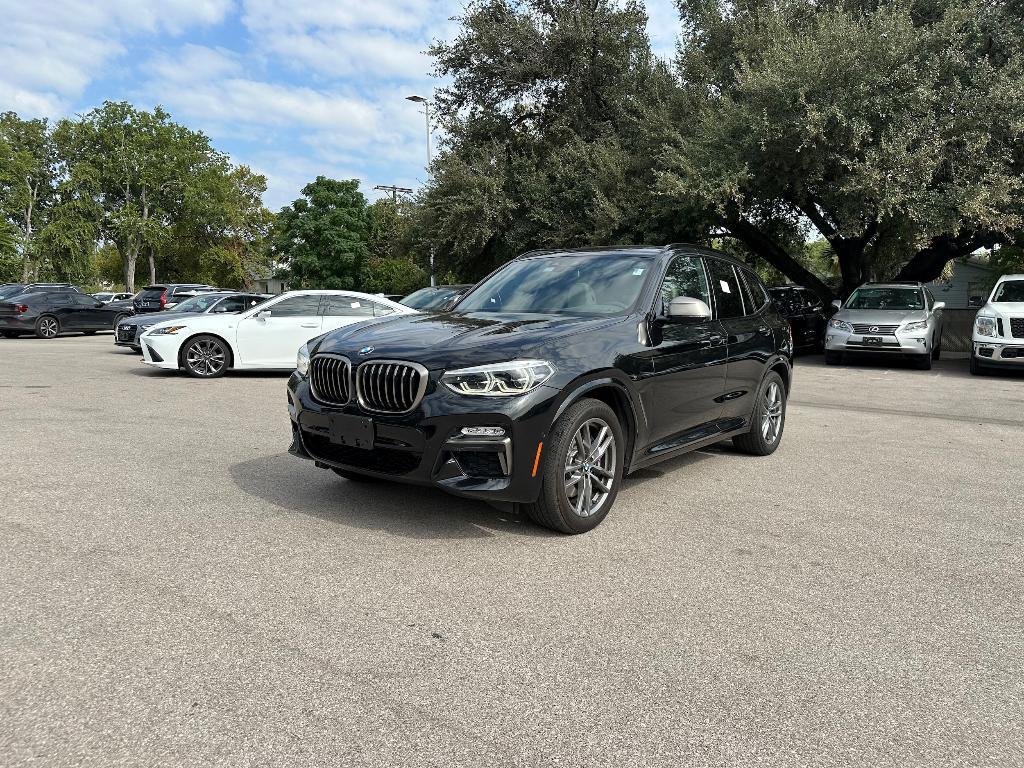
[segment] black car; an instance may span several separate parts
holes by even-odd
[[[472,287],[472,283],[464,285],[446,285],[425,287],[416,291],[401,299],[400,303],[415,309],[423,311],[444,311],[452,306]]]
[[[217,291],[217,288],[203,284],[156,284],[145,286],[133,299],[133,306],[137,314],[149,312],[159,312],[173,307],[185,299],[198,293]]]
[[[232,292],[213,292],[197,294],[182,301],[171,310],[158,313],[147,313],[129,318],[124,318],[117,326],[115,332],[115,345],[128,347],[136,351],[141,351],[139,336],[154,325],[169,319],[192,316],[209,313],[235,313],[244,311],[268,299],[271,295]]]
[[[19,295],[7,300],[0,300],[0,334],[8,338],[31,334],[43,339],[53,339],[61,333],[74,331],[92,334],[99,330],[112,330],[128,313],[123,309],[112,307],[87,294],[56,290]]]
[[[787,285],[767,289],[780,312],[791,324],[795,347],[799,349],[820,350],[824,347],[825,332],[828,321],[825,304],[820,297],[802,286]]]
[[[22,294],[42,292],[81,292],[78,287],[68,283],[11,283],[0,286],[0,301]]]
[[[787,325],[756,275],[742,264],[716,252],[690,245],[533,252],[506,264],[472,289],[451,312],[376,318],[322,335],[300,350],[297,368],[287,384],[292,434],[291,452],[350,479],[372,477],[433,486],[467,497],[520,505],[539,524],[567,533],[583,533],[600,523],[612,505],[624,474],[688,451],[730,438],[740,450],[761,456],[773,453],[781,439],[791,378],[792,342]]]

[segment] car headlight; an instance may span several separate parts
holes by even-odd
[[[976,317],[975,326],[975,330],[978,335],[983,336],[994,337],[998,336],[997,323],[997,318],[990,316],[982,316],[980,315]]]
[[[299,349],[297,354],[296,369],[300,374],[305,376],[308,373],[310,360],[309,353],[308,344],[303,344]]]
[[[831,319],[829,322],[829,327],[844,331],[848,333],[852,333],[853,329],[852,325],[843,320],[835,319]]]
[[[148,333],[151,335],[172,335],[176,334],[180,331],[186,329],[186,326],[169,326],[165,327],[161,327],[153,329]]]
[[[908,323],[904,326],[903,331],[910,332],[926,330],[928,326],[928,321],[916,321]]]
[[[552,377],[555,371],[551,364],[542,360],[516,360],[455,370],[444,373],[441,380],[447,387],[458,394],[476,396],[511,396],[524,394],[536,388]]]

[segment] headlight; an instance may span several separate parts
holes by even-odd
[[[556,371],[550,363],[540,360],[516,360],[507,362],[473,367],[446,372],[440,379],[450,389],[458,394],[478,396],[511,396],[525,394],[547,381]]]
[[[928,321],[917,321],[908,323],[904,326],[903,331],[910,332],[926,330],[928,326]]]
[[[831,319],[829,322],[829,326],[833,328],[841,330],[849,333],[853,333],[853,329],[852,325],[842,320],[836,319]]]
[[[180,331],[186,329],[186,326],[168,326],[166,327],[162,327],[149,331],[150,335],[172,335],[176,334]]]
[[[975,331],[979,336],[998,337],[997,320],[995,317],[978,315],[976,319],[975,324]]]
[[[301,375],[306,375],[308,372],[310,360],[309,355],[308,344],[303,344],[299,349],[297,354],[296,369]]]

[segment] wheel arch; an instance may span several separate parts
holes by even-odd
[[[625,384],[612,377],[604,377],[584,382],[575,387],[561,402],[551,422],[556,422],[568,408],[583,398],[597,399],[605,403],[616,413],[625,434],[626,442],[624,455],[627,459],[624,466],[624,473],[628,472],[633,460],[633,452],[636,446],[639,423],[636,407]]]
[[[236,351],[233,344],[222,334],[210,331],[201,330],[192,334],[183,340],[179,346],[177,354],[177,362],[179,370],[183,368],[183,355],[186,348],[191,341],[196,338],[202,336],[208,336],[213,337],[224,343],[228,350],[229,357],[226,369],[233,369],[236,358]]]

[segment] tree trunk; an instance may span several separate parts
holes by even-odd
[[[152,246],[149,246],[148,251],[148,259],[150,280],[150,284],[156,284],[156,271],[154,250]]]
[[[742,242],[756,254],[796,283],[812,291],[828,304],[835,296],[834,292],[823,282],[786,252],[786,250],[749,222],[739,217],[733,217],[725,224],[731,235]]]
[[[947,234],[934,237],[927,247],[915,254],[907,264],[902,267],[895,279],[925,282],[931,282],[940,276],[946,264],[953,259],[964,257],[981,247],[993,247],[1000,239],[992,233],[969,232],[955,237]]]
[[[858,241],[844,240],[833,245],[839,264],[841,276],[840,297],[845,299],[855,289],[870,279],[870,261],[867,257],[864,246]]]
[[[118,250],[122,253],[123,264],[126,292],[135,293],[135,274],[139,248],[137,244],[126,247],[118,246]]]

